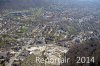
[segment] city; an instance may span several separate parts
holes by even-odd
[[[74,6],[76,7],[72,7],[73,5],[70,6],[70,5],[66,7],[65,5],[57,4],[53,3],[51,6],[51,4],[47,7],[49,8],[41,7],[38,8],[38,7],[20,10],[8,10],[1,12],[0,17],[0,63],[1,65],[0,66],[65,66],[68,64],[64,63],[63,64],[56,62],[58,63],[36,63],[35,61],[36,57],[45,58],[43,59],[51,58],[55,59],[59,58],[60,59],[66,57],[72,57],[73,59],[70,59],[73,60],[76,56],[86,57],[90,56],[89,57],[95,56],[96,57],[95,62],[96,65],[94,66],[99,66],[100,64],[100,56],[99,58],[100,52],[100,14],[100,8],[96,6],[85,6],[81,5],[80,7]],[[68,66],[73,66],[70,62],[74,63],[75,62],[70,61]],[[78,65],[81,66],[88,66],[88,64],[84,64],[82,65]],[[83,56],[81,56],[81,52],[83,52]],[[73,57],[74,56],[75,56],[74,58]],[[98,60],[97,58],[98,56]]]

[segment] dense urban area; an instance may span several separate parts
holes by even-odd
[[[23,1],[17,0],[7,0],[9,1],[4,0],[0,0],[0,66],[100,66],[100,6],[100,1],[96,0],[97,2],[92,1],[94,0],[85,1],[63,0],[62,1],[58,0],[21,0]],[[53,63],[47,63],[44,61],[44,63],[40,63],[44,60],[40,60],[37,63],[36,60],[37,56],[38,58],[49,59],[47,58],[60,59],[60,60],[63,58],[68,59],[66,58],[71,58],[68,63],[61,63],[58,61],[57,61]],[[86,58],[84,59],[86,60],[82,59],[80,63],[76,63],[78,60],[77,56],[78,57]]]

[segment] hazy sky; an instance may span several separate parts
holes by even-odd
[[[82,1],[96,1],[94,0],[79,0]]]

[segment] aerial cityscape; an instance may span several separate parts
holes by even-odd
[[[100,66],[100,1],[98,0],[0,0],[0,66]]]

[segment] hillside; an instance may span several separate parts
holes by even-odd
[[[98,0],[95,0],[95,2],[88,1],[84,1],[84,2],[81,0],[75,0],[77,1],[71,0],[0,0],[0,10],[11,9],[25,9],[35,7],[40,7],[44,6],[42,7],[47,6],[51,3],[54,4],[63,4],[67,5],[68,8],[68,6],[72,7],[73,5],[77,7],[78,5],[78,7],[81,6],[83,7],[88,6],[95,6],[99,4]]]
[[[35,7],[40,7],[44,6],[45,3],[45,5],[48,4],[46,0],[0,0],[0,10],[9,9],[25,9]]]

